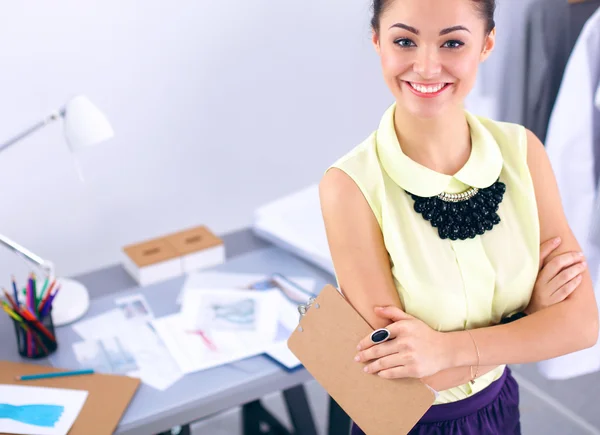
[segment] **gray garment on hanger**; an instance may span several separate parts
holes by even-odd
[[[561,84],[566,65],[579,35],[586,22],[600,5],[600,0],[591,0],[581,3],[571,4],[564,0],[539,0],[531,5],[528,14],[528,19],[525,43],[526,43],[525,81],[523,96],[523,125],[535,133],[543,143],[546,136],[549,121]]]

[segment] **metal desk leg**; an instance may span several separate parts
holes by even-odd
[[[328,435],[349,435],[351,426],[351,421],[349,417],[341,407],[337,403],[334,399],[330,397],[329,400],[329,410]]]
[[[285,403],[293,425],[295,435],[317,435],[316,427],[314,421],[306,395],[304,385],[300,385],[283,391]]]
[[[265,409],[259,400],[243,405],[242,411],[243,435],[292,435],[272,414]]]

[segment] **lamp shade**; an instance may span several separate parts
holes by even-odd
[[[73,152],[77,151],[82,148],[88,147],[107,140],[114,136],[114,132],[108,120],[102,112],[84,95],[79,95],[70,100],[66,105],[64,111],[64,134],[68,145]]]

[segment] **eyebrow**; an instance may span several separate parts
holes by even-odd
[[[440,37],[441,36],[457,31],[463,30],[464,31],[471,32],[467,28],[461,25],[456,25],[458,26],[453,26],[448,28],[442,29],[439,33]],[[404,29],[419,36],[419,30],[411,26],[401,23],[396,23],[389,27],[391,29],[395,27]]]

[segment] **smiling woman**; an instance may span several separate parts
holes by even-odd
[[[476,79],[478,67],[494,51],[494,0],[375,0],[372,43],[380,58],[384,79],[395,101],[384,114],[375,133],[331,166],[320,183],[321,205],[330,249],[340,289],[351,304],[374,329],[386,328],[383,342],[366,337],[358,344],[357,363],[364,366],[365,375],[389,378],[418,378],[440,392],[437,400],[410,434],[520,434],[518,386],[506,365],[544,360],[592,346],[598,337],[598,315],[586,262],[564,216],[554,176],[541,142],[522,126],[494,121],[466,112],[463,104]],[[352,433],[362,434],[355,425]]]

